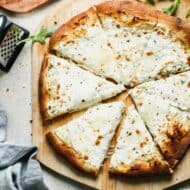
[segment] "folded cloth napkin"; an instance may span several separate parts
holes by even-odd
[[[2,142],[6,140],[6,129],[8,121],[7,118],[6,112],[2,109],[1,104],[0,106],[0,142]]]
[[[4,144],[0,144],[0,190],[45,190],[49,189],[46,186],[43,181],[42,172],[39,163],[34,159],[33,159],[37,152],[37,148],[33,146],[24,146],[14,145]]]

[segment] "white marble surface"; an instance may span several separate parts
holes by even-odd
[[[7,135],[8,142],[23,141],[28,144],[31,144],[31,125],[30,120],[32,119],[31,110],[31,44],[26,44],[23,50],[17,59],[10,72],[7,74],[0,72],[0,103],[7,112],[8,114],[8,137]],[[48,5],[43,7],[30,13],[22,15],[14,14],[6,12],[0,9],[0,14],[4,14],[8,16],[9,19],[22,26],[28,29],[32,34],[40,23],[57,5],[60,1],[56,1]],[[77,190],[81,189],[85,190],[89,190],[91,188],[88,188],[64,177],[56,174],[53,172],[43,167],[44,178],[46,183],[50,190]]]

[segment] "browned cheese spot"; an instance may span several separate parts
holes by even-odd
[[[188,86],[189,89],[190,87],[190,83],[189,81],[187,86]]]
[[[86,154],[84,157],[84,160],[88,160],[88,156]]]
[[[101,141],[101,139],[104,137],[101,135],[99,135],[96,140],[95,143],[95,145],[99,145]]]
[[[150,51],[145,54],[148,56],[152,56],[154,53]]]
[[[136,134],[138,134],[139,136],[140,132],[139,130],[138,130],[136,130]]]
[[[187,62],[189,66],[190,64],[190,55],[187,59]]]

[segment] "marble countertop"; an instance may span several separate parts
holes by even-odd
[[[31,128],[32,124],[31,97],[31,44],[29,43],[24,46],[23,50],[17,59],[11,70],[7,74],[0,72],[0,103],[8,114],[8,134],[7,138],[8,142],[14,142],[19,140],[31,144]],[[34,32],[37,27],[51,10],[53,10],[60,1],[55,1],[48,5],[42,7],[30,13],[21,15],[17,14],[10,13],[0,10],[0,14],[6,15],[9,19],[18,24],[29,30],[31,34]],[[71,180],[62,176],[61,176],[46,168],[42,167],[45,181],[50,190],[88,190],[92,189]],[[179,188],[181,189],[188,190],[190,187]],[[173,189],[179,189],[178,187]]]

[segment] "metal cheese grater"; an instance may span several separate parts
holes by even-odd
[[[19,26],[14,23],[10,22],[4,15],[0,15],[0,69],[6,72],[8,72],[16,59],[18,55],[22,49],[24,45],[24,43],[18,44],[19,41],[24,39],[28,37],[29,36],[29,32],[25,29]]]

